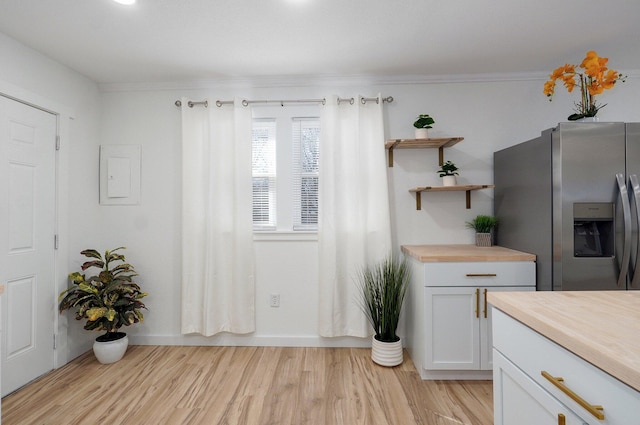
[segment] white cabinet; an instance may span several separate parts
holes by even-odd
[[[411,257],[412,279],[407,308],[409,319],[407,328],[406,345],[413,362],[423,379],[491,379],[492,357],[491,312],[487,303],[487,294],[491,291],[535,291],[535,262],[529,261],[421,262]]]
[[[500,408],[494,410],[494,425],[506,425],[510,424],[525,425],[582,425],[587,423],[552,396],[534,381],[498,352],[496,352],[494,366],[494,404]]]
[[[561,424],[562,419],[566,424],[611,425],[629,425],[640,424],[640,393],[535,331],[500,311],[494,310],[494,421],[495,425],[550,424]],[[564,415],[564,419],[557,418],[560,414]]]
[[[527,286],[517,286],[481,287],[425,287],[426,325],[426,349],[425,368],[431,370],[492,370],[492,356],[491,313],[487,305],[487,293],[494,290],[505,291],[532,291],[535,287]]]

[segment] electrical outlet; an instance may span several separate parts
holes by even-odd
[[[269,300],[271,308],[272,307],[279,307],[280,305],[280,294],[276,293],[272,293],[271,295],[270,293],[270,300]]]

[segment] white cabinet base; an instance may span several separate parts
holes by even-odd
[[[443,262],[421,262],[409,256],[412,278],[404,313],[408,317],[406,347],[413,362],[422,379],[443,380],[492,380],[492,355],[491,312],[487,303],[487,293],[493,291],[535,291],[535,262],[529,261]]]

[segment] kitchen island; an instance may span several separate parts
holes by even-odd
[[[496,292],[488,294],[488,301],[494,308],[493,334],[494,358],[494,404],[495,424],[596,424],[640,424],[640,292],[621,291],[550,292],[544,291],[526,293]]]

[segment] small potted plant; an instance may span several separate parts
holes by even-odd
[[[484,247],[488,247],[492,246],[493,232],[494,228],[498,225],[498,220],[496,217],[485,215],[479,215],[471,221],[466,223],[467,227],[475,230],[476,234],[476,246]]]
[[[450,161],[446,161],[437,172],[442,179],[443,186],[456,186],[456,175],[459,175],[457,171],[458,167]]]
[[[361,307],[374,331],[372,342],[372,359],[375,363],[385,366],[395,366],[403,363],[403,354],[402,341],[396,334],[404,299],[410,280],[410,270],[405,259],[401,260],[391,255],[375,264],[364,267],[360,274],[358,283],[360,288],[361,300]]]
[[[428,139],[428,129],[432,128],[432,124],[435,123],[434,119],[427,114],[422,114],[418,116],[418,118],[413,125],[415,128],[415,139]]]
[[[106,332],[96,338],[93,348],[98,361],[104,364],[113,363],[121,359],[126,351],[128,344],[127,334],[118,330],[123,326],[127,326],[143,321],[143,315],[140,310],[147,307],[139,300],[148,295],[132,280],[137,274],[132,266],[125,262],[125,255],[116,252],[126,247],[121,247],[111,250],[106,250],[103,257],[99,252],[93,249],[82,250],[81,254],[91,259],[81,266],[82,272],[93,267],[100,269],[98,274],[90,276],[75,271],[68,276],[74,285],[62,292],[59,297],[59,313],[71,308],[76,308],[76,320],[87,319],[84,329]]]

